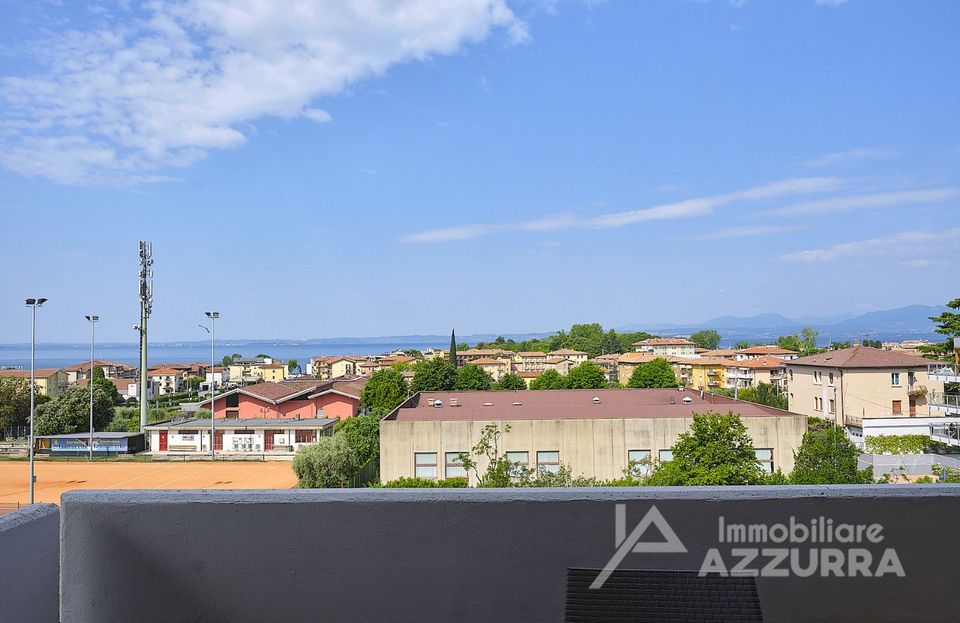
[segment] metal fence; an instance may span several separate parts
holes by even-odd
[[[24,440],[29,438],[29,426],[12,426],[8,427],[0,428],[0,440]]]
[[[940,407],[948,407],[952,409],[960,409],[960,395],[952,394],[947,394],[939,392],[930,392],[927,401],[931,406]]]
[[[21,508],[20,502],[0,502],[0,515],[7,513],[13,512]]]
[[[379,476],[379,457],[374,457],[363,466],[351,479],[346,488],[361,488],[365,487],[369,484],[377,481]]]

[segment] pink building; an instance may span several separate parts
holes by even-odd
[[[351,376],[347,376],[324,381],[316,379],[304,380],[289,380],[256,384],[234,389],[215,398],[214,419],[235,419],[240,420],[263,419],[291,420],[316,419],[344,419],[357,416],[360,406],[360,392],[367,379]],[[200,405],[209,409],[209,399]]]

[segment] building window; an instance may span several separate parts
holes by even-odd
[[[558,451],[537,451],[537,465],[538,473],[558,473],[559,471],[560,464]]]
[[[830,372],[828,376],[828,384],[831,386],[835,385],[834,384],[834,373]]]
[[[225,417],[228,419],[238,419],[239,417],[239,410],[233,409],[228,409],[226,412]]]
[[[835,399],[830,399],[828,405],[829,403],[829,413],[831,414],[836,414]]]
[[[415,453],[415,465],[414,476],[420,478],[435,479],[437,476],[437,453]]]
[[[461,452],[447,452],[445,455],[445,478],[462,477],[467,477],[467,472],[460,457]]]
[[[790,381],[793,381],[794,377],[794,372],[791,368],[789,371],[789,377]]]
[[[673,449],[668,449],[666,450],[659,450],[658,456],[660,462],[668,462],[673,460]]]
[[[813,374],[814,380],[814,384],[822,384],[822,373],[819,371],[815,370]]]
[[[916,382],[916,378],[915,373],[911,371],[912,372],[908,372],[908,385],[912,388],[913,386]]]
[[[510,475],[514,477],[519,477],[528,469],[529,461],[529,453],[525,451],[514,451],[512,452],[507,452],[506,455],[507,460],[511,463],[511,468]]]
[[[774,473],[773,450],[769,448],[765,448],[763,449],[759,448],[755,450],[755,456],[764,473]]]
[[[891,373],[891,385],[895,387],[899,387],[900,385],[900,373],[898,372],[895,372]]]
[[[633,476],[647,476],[650,472],[650,468],[651,450],[628,450],[628,468]]]
[[[893,400],[892,403],[892,415],[898,415],[902,414],[902,400]]]
[[[295,430],[295,443],[313,443],[315,440],[315,432],[312,430]]]
[[[239,394],[234,393],[226,396],[225,400],[227,408],[234,407],[239,407]]]

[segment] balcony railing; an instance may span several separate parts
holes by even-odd
[[[941,380],[947,382],[960,382],[960,370],[955,364],[946,362],[929,363],[926,370],[929,378],[937,380]]]
[[[947,394],[940,392],[930,392],[927,397],[927,402],[931,407],[952,412],[960,412],[960,395],[951,394]]]
[[[956,423],[948,424],[930,424],[930,436],[932,440],[947,444],[953,446],[960,446],[960,424]]]

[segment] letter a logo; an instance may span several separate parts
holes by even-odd
[[[598,575],[591,585],[589,589],[598,589],[602,587],[610,576],[629,553],[686,553],[687,549],[655,505],[651,508],[636,526],[628,536],[626,532],[626,504],[616,504],[615,511],[615,542],[616,550],[614,554]],[[655,525],[665,540],[654,542],[640,542],[641,537],[651,525]]]

